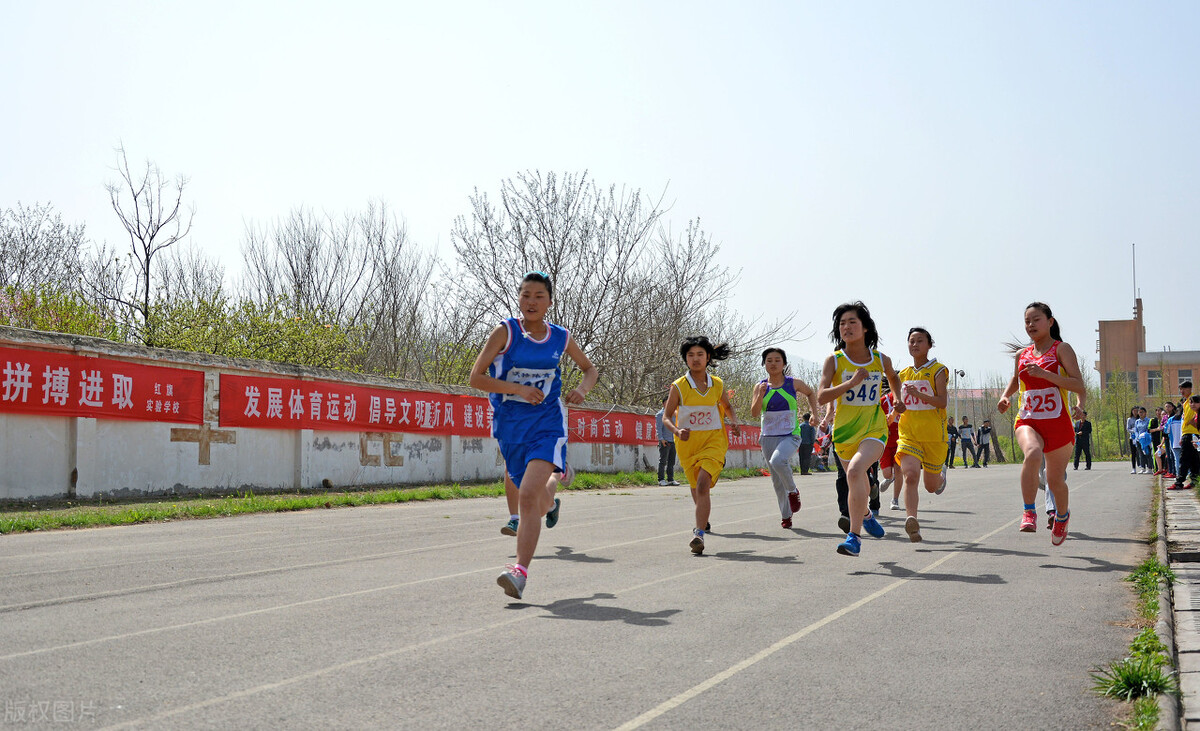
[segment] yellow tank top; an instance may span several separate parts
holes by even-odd
[[[841,396],[838,400],[834,417],[833,440],[836,444],[853,444],[868,436],[887,432],[886,417],[880,405],[884,373],[880,354],[872,349],[870,362],[863,364],[855,363],[840,349],[835,352],[835,369],[831,384],[838,384],[851,379],[859,368],[866,368],[869,376],[861,383]]]
[[[947,442],[946,422],[947,416],[945,408],[938,408],[920,401],[912,396],[904,400],[906,411],[901,414],[899,422],[899,434],[903,439],[916,441]],[[937,395],[935,380],[939,372],[946,371],[946,367],[935,359],[932,359],[919,368],[909,366],[900,371],[898,377],[902,387],[909,385],[930,396]]]
[[[1189,398],[1183,401],[1183,424],[1181,430],[1181,434],[1185,434],[1200,435],[1200,431],[1197,427],[1192,425],[1192,420],[1195,416],[1196,412],[1193,408]]]
[[[673,382],[680,394],[680,406],[676,418],[676,426],[681,429],[690,429],[694,432],[701,431],[724,430],[724,417],[720,402],[723,391],[723,381],[715,375],[709,375],[710,385],[693,383],[689,373]],[[702,392],[698,385],[702,388],[707,385]]]

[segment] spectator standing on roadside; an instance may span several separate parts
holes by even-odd
[[[1091,470],[1092,459],[1090,441],[1092,426],[1087,417],[1087,411],[1082,411],[1080,419],[1075,422],[1074,429],[1076,436],[1074,458],[1074,469],[1078,471],[1080,458],[1081,454],[1085,456],[1085,470]]]
[[[949,447],[948,450],[947,464],[949,468],[953,469],[956,450],[957,441],[959,437],[959,433],[953,421],[953,417],[948,417],[947,422],[947,430]]]
[[[970,467],[979,468],[978,455],[975,448],[975,443],[974,426],[970,423],[968,415],[961,416],[961,423],[958,429],[964,463],[964,468],[968,468],[967,457],[968,450],[970,451],[973,463]]]
[[[660,408],[655,415],[655,423],[659,454],[658,473],[658,485],[663,486],[676,486],[680,484],[674,477],[676,457],[676,448],[673,438],[663,438],[672,436],[665,429],[663,423],[664,408]],[[665,396],[662,400],[664,407],[667,400]]]
[[[813,457],[814,445],[816,441],[817,430],[815,426],[815,417],[810,413],[805,413],[800,428],[800,437],[801,441],[798,456],[799,464],[802,476],[811,474],[809,465]]]
[[[992,435],[992,428],[989,420],[985,419],[982,423],[981,427],[977,430],[978,455],[982,455],[982,467],[987,468],[990,460],[990,451]]]

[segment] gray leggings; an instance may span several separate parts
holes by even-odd
[[[785,520],[793,515],[788,498],[788,493],[797,491],[790,463],[791,458],[796,455],[800,445],[800,438],[795,434],[782,436],[761,436],[760,440],[762,452],[768,463],[781,514]]]

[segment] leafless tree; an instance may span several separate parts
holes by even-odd
[[[0,211],[0,285],[24,292],[39,290],[74,291],[78,286],[81,269],[81,255],[87,244],[84,224],[71,225],[63,223],[62,216],[49,204],[35,204],[27,207],[18,202],[15,207]]]
[[[92,268],[92,293],[132,315],[131,325],[141,325],[135,331],[143,344],[155,345],[152,312],[154,296],[154,263],[157,255],[186,237],[190,232],[195,211],[191,206],[184,210],[183,195],[189,180],[182,174],[169,182],[157,166],[148,160],[140,173],[135,173],[130,167],[123,144],[117,148],[119,181],[106,184],[112,206],[128,236],[128,269],[103,249]]]
[[[738,352],[752,350],[774,340],[794,339],[793,315],[768,325],[738,317],[725,305],[739,277],[717,262],[719,247],[695,220],[676,238],[664,222],[663,196],[651,200],[638,191],[599,187],[585,174],[544,174],[534,171],[502,181],[498,203],[477,189],[471,197],[471,214],[456,218],[451,236],[456,255],[455,268],[444,275],[455,283],[455,306],[477,314],[469,321],[478,332],[512,313],[518,280],[529,270],[544,270],[554,282],[553,319],[567,327],[602,373],[595,398],[611,402],[654,404],[682,368],[677,349],[683,336],[699,333],[728,340]]]

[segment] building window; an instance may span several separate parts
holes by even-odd
[[[1187,381],[1192,381],[1192,369],[1179,369],[1178,374],[1178,383],[1181,384]]]
[[[1147,373],[1147,396],[1152,397],[1161,394],[1162,384],[1162,372],[1159,370],[1149,370]]]

